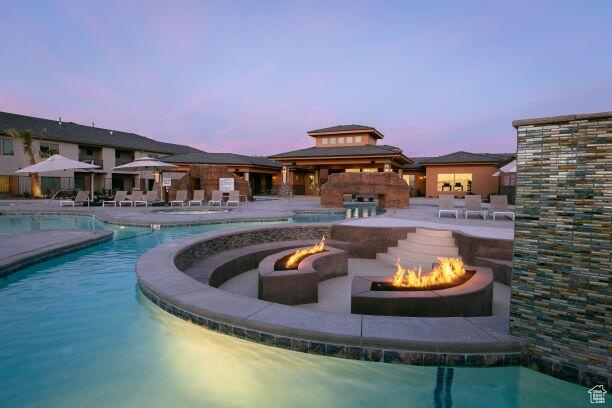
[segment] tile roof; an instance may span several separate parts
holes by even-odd
[[[162,159],[165,162],[173,163],[196,164],[217,164],[240,165],[248,165],[275,168],[282,168],[282,164],[271,160],[266,157],[258,156],[251,156],[229,153],[190,152],[166,157]]]
[[[474,153],[462,151],[458,151],[450,154],[429,158],[420,162],[425,165],[430,164],[440,164],[463,163],[490,163],[499,164],[507,162],[515,158],[517,156],[513,153]]]
[[[347,156],[353,156],[390,155],[394,155],[403,154],[402,150],[396,147],[387,145],[360,145],[356,146],[319,147],[312,147],[268,156],[273,159],[278,158],[287,158],[318,157]]]
[[[410,157],[413,163],[409,164],[403,166],[404,169],[424,169],[424,166],[422,162],[433,158],[434,157]]]
[[[325,133],[332,132],[349,131],[372,130],[377,130],[373,127],[360,125],[352,124],[350,125],[341,125],[325,128],[314,130],[307,132],[308,134],[315,133]]]
[[[112,147],[123,149],[147,151],[157,153],[175,154],[195,151],[199,152],[200,150],[188,146],[158,141],[133,133],[112,130],[66,122],[60,124],[58,120],[52,120],[4,112],[0,112],[0,132],[13,128],[19,130],[31,130],[37,138],[41,133],[46,128],[46,139],[54,141],[74,143],[89,145]]]

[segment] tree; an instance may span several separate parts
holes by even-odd
[[[33,135],[31,131],[27,130],[22,130],[10,129],[5,132],[11,137],[17,139],[21,139],[24,148],[24,152],[28,157],[29,165],[33,165],[36,164],[33,147]],[[31,190],[33,196],[37,197],[41,197],[41,189],[39,179],[37,173],[30,173],[29,176],[31,183]]]

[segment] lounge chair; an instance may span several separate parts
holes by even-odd
[[[135,190],[137,191],[133,191],[131,195],[130,200],[132,202],[132,206],[137,206],[138,204],[142,204],[146,207],[148,206],[148,202],[147,201],[143,199],[143,194],[141,190]]]
[[[237,206],[241,205],[240,204],[239,190],[233,190],[229,192],[229,196],[227,201],[226,204],[229,207],[230,204],[234,204]]]
[[[157,192],[155,191],[148,191],[147,193],[143,194],[142,199],[144,201],[146,201],[147,205],[150,205],[159,201],[157,197]]]
[[[175,200],[170,201],[170,205],[173,206],[175,203],[184,206],[184,204],[187,200],[187,190],[177,190]]]
[[[493,219],[495,220],[497,215],[504,215],[510,217],[514,222],[515,218],[515,213],[509,209],[508,204],[508,200],[506,195],[490,195],[490,203],[489,212],[493,214]]]
[[[487,211],[482,207],[481,195],[465,195],[465,203],[464,210],[466,220],[470,213],[474,213],[480,216],[484,219],[486,219],[486,215]]]
[[[219,190],[213,190],[212,193],[211,200],[209,200],[209,206],[211,207],[217,204],[221,207],[223,203],[223,199],[222,192]]]
[[[133,189],[131,193],[132,194],[126,194],[125,199],[121,201],[119,201],[119,207],[121,207],[125,205],[132,206],[133,206],[132,196],[133,198],[136,194],[136,198],[141,198],[139,197],[138,196],[138,192],[141,190]]]
[[[102,202],[102,206],[105,207],[107,203],[108,204],[112,204],[113,207],[117,206],[117,203],[120,203],[125,201],[126,200],[127,192],[125,191],[116,191],[115,195],[113,200],[106,200]]]
[[[192,206],[190,205],[195,204],[202,206],[205,200],[204,191],[205,190],[194,190],[193,195],[193,199],[188,201],[188,206]]]
[[[446,194],[440,194],[438,200],[438,207],[439,211],[438,216],[440,218],[442,213],[449,213],[454,214],[454,218],[458,218],[458,211],[455,207],[454,202],[454,196]]]
[[[74,199],[70,200],[68,199],[64,199],[60,200],[60,207],[64,207],[64,204],[70,205],[74,207],[76,203],[80,203],[83,205],[84,203],[89,201],[89,191],[79,190]]]

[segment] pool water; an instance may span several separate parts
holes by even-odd
[[[454,368],[418,367],[326,358],[269,347],[212,332],[170,315],[155,306],[138,291],[134,270],[135,262],[143,252],[155,246],[189,234],[248,225],[244,223],[168,228],[154,231],[149,228],[119,227],[65,217],[54,221],[54,227],[115,228],[114,240],[32,266],[0,280],[0,406],[5,407],[181,407],[191,406],[238,407],[343,407],[368,406],[427,407],[510,407],[525,406],[550,407],[587,405],[588,394],[585,388],[519,367],[481,368]],[[25,224],[8,223],[21,231]],[[53,224],[45,219],[39,226]],[[6,219],[0,218],[0,225],[6,226]]]
[[[295,222],[331,222],[343,220],[372,217],[386,213],[384,209],[377,208],[376,206],[347,206],[344,210],[330,213],[312,212],[300,212],[298,211],[291,217],[290,221]]]

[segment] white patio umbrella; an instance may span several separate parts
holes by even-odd
[[[502,174],[512,173],[516,173],[517,171],[517,165],[516,160],[515,160],[500,168],[500,171],[497,172],[492,175],[495,176],[499,176]]]
[[[161,188],[162,173],[164,169],[169,169],[179,167],[175,165],[163,162],[157,159],[149,157],[141,157],[129,163],[114,167],[114,170],[121,170],[144,171],[156,171],[160,173],[160,198],[162,198],[162,186]]]
[[[41,173],[65,170],[91,170],[99,168],[99,166],[92,164],[78,161],[67,158],[58,154],[56,154],[40,162],[16,171],[15,173],[25,174],[36,173]],[[91,200],[93,201],[93,189],[94,184],[93,173],[91,173]]]

